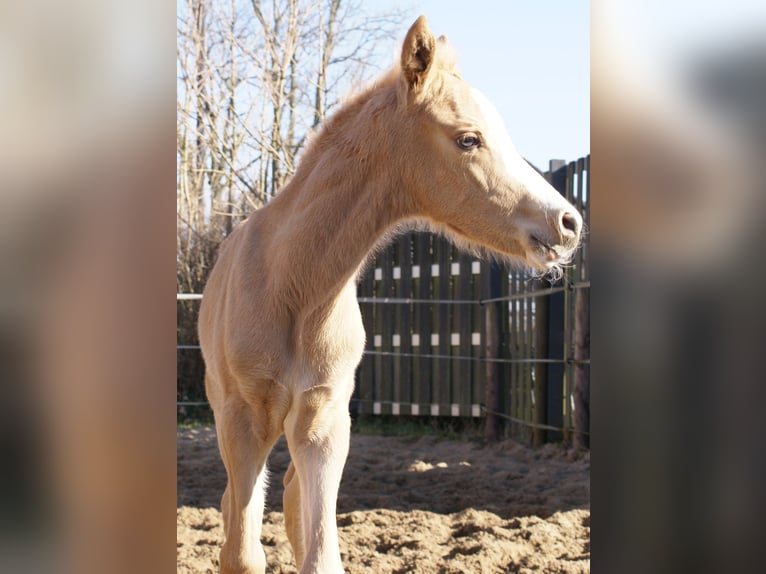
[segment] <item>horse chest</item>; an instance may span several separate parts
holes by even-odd
[[[354,369],[362,357],[365,341],[365,335],[361,315],[355,300],[349,304],[345,302],[332,308],[329,313],[322,313],[310,318],[302,324],[299,347],[307,363],[311,365],[317,370],[323,372],[342,373]]]

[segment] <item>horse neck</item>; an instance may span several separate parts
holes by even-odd
[[[401,188],[400,167],[384,150],[387,138],[369,127],[358,126],[360,112],[345,119],[349,126],[330,124],[330,129],[322,133],[307,154],[293,179],[273,202],[282,220],[274,253],[284,281],[281,287],[298,308],[312,308],[322,305],[332,306],[342,293],[353,293],[348,284],[354,282],[368,255],[398,221],[411,217],[412,211]],[[348,139],[350,133],[359,138],[358,143]],[[338,134],[346,134],[344,141],[336,141]]]

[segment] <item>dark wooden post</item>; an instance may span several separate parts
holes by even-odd
[[[547,296],[548,328],[547,358],[564,360],[565,328],[564,316],[565,310],[565,293],[555,293]],[[565,365],[561,362],[547,363],[547,394],[546,398],[547,410],[547,418],[545,424],[557,427],[563,427],[564,420],[562,407],[564,390]],[[567,179],[567,164],[562,160],[551,160],[549,164],[550,178],[551,183],[562,195],[566,195]],[[547,441],[558,442],[562,440],[562,432],[549,430],[546,433]]]
[[[590,366],[588,362],[590,358],[590,287],[582,287],[576,290],[575,298],[574,353],[575,362],[574,369],[574,419],[573,423],[575,430],[573,445],[577,448],[589,448],[590,414]],[[583,216],[586,226],[589,219],[590,191],[589,176],[586,188],[584,184],[584,173],[590,169],[588,157],[577,160],[577,206]],[[587,258],[588,248],[586,242],[576,257],[577,269],[576,281],[586,281],[589,275]]]
[[[427,300],[432,297],[431,284],[431,267],[432,259],[431,250],[432,236],[427,233],[418,233],[416,242],[415,263],[419,269],[419,278],[415,279],[416,289],[416,298]],[[419,356],[414,365],[414,374],[415,388],[413,394],[413,402],[418,405],[418,415],[428,415],[432,397],[431,389],[433,384],[432,369],[432,359],[429,357]],[[421,303],[414,306],[415,310],[414,321],[419,339],[416,353],[423,355],[431,354],[431,347],[430,338],[432,330],[432,319],[433,305]]]
[[[574,374],[574,425],[575,429],[573,445],[577,448],[589,448],[589,434],[590,421],[589,402],[589,376],[590,372],[589,365],[583,362],[590,359],[590,333],[589,288],[581,288],[576,290],[575,299],[575,331],[574,354],[575,361]]]
[[[399,336],[399,348],[394,348],[394,352],[399,352],[397,375],[394,400],[403,403],[410,404],[414,403],[412,369],[413,361],[411,356],[412,352],[412,314],[413,305],[396,305],[397,316],[396,325],[396,332]],[[398,259],[397,264],[400,271],[396,296],[403,299],[409,299],[413,297],[412,260],[412,245],[415,237],[410,233],[402,236],[398,242]]]
[[[440,300],[448,300],[451,296],[450,290],[451,282],[450,269],[452,246],[446,238],[436,237],[434,245],[434,259],[438,264],[439,272],[438,277],[432,278],[434,296]],[[451,394],[451,360],[442,358],[434,360],[434,380],[432,402],[439,406],[439,416],[449,415],[449,405],[452,399]],[[432,348],[434,353],[444,357],[450,357],[451,311],[451,306],[443,304],[434,305],[435,325],[438,336],[438,344]]]
[[[391,355],[383,356],[382,371],[382,377],[379,388],[381,393],[376,393],[376,400],[381,402],[381,409],[379,414],[391,414],[392,410],[391,403],[394,397],[394,386],[396,373],[394,369],[395,360],[393,362]],[[389,246],[381,253],[380,264],[382,272],[381,289],[381,297],[395,297],[393,275],[393,270],[395,258],[395,244]],[[390,354],[393,350],[392,342],[394,331],[395,309],[390,305],[381,305],[382,322],[380,351]]]
[[[485,362],[486,383],[485,402],[486,406],[485,437],[488,441],[497,441],[501,435],[502,425],[502,419],[495,414],[500,412],[502,403],[500,379],[501,365],[491,360],[500,358],[502,330],[500,322],[501,316],[500,305],[505,303],[493,302],[484,304],[485,314],[485,357],[490,360]],[[486,263],[484,298],[489,299],[502,296],[503,267],[495,263]]]
[[[460,416],[469,417],[471,413],[472,392],[471,385],[471,362],[464,359],[459,359],[454,366],[456,375],[455,379],[457,390],[454,401],[461,405]],[[454,311],[456,330],[459,334],[460,339],[458,349],[459,355],[463,357],[471,356],[472,342],[471,307],[462,303]],[[457,299],[466,300],[471,299],[472,289],[471,259],[468,255],[460,253],[458,260],[460,274],[453,282],[453,290],[457,295]]]
[[[549,296],[540,296],[535,298],[535,359],[548,359],[549,323]],[[534,408],[534,423],[539,424],[547,424],[548,394],[548,363],[535,363],[534,370],[535,379],[534,386],[535,403]],[[546,431],[541,428],[533,428],[533,444],[535,448],[542,446],[545,441]],[[536,286],[541,289],[548,285],[546,280],[536,282]]]

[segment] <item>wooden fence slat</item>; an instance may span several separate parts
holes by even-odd
[[[589,382],[590,366],[584,362],[590,359],[590,348],[589,289],[577,289],[575,296],[575,340],[574,357],[576,361],[574,368],[574,428],[573,445],[578,448],[589,448],[590,415],[590,386]]]
[[[460,376],[460,361],[456,359],[451,359],[446,361],[449,372],[449,391],[445,415],[449,415],[454,414],[452,410],[452,404],[459,404],[460,388],[461,383]],[[460,317],[461,313],[459,308],[450,309],[449,327],[447,332],[449,353],[452,356],[459,357],[459,346],[455,346],[454,336],[460,337]],[[457,276],[453,275],[453,267],[455,264],[459,265],[458,254],[456,248],[450,244],[449,257],[449,266],[447,271],[449,279],[449,285],[448,298],[453,299],[458,299],[458,288],[459,282]]]
[[[518,339],[521,301],[515,300],[510,303],[509,321],[503,325],[508,330],[508,348],[510,358],[516,358],[520,357],[520,352]],[[514,418],[522,418],[519,408],[519,383],[521,379],[521,364],[515,363],[511,365],[511,375],[509,381],[508,403],[506,406],[506,412],[510,412]],[[509,286],[509,294],[517,294],[519,290],[518,286],[519,282],[518,277],[518,273],[512,272],[508,280]],[[515,422],[512,426],[513,435],[517,433]]]
[[[542,359],[548,357],[549,330],[550,326],[549,317],[549,296],[537,296],[535,303],[536,310],[535,317],[535,358]],[[534,368],[535,379],[534,390],[535,401],[533,417],[533,422],[539,425],[547,424],[547,413],[548,365],[541,363],[537,363]],[[533,446],[538,447],[545,443],[546,431],[539,427],[533,429]],[[542,289],[545,281],[540,279],[537,283],[537,288]]]
[[[508,331],[509,327],[511,312],[511,307],[507,302],[498,303],[498,318],[501,326],[500,341],[500,359],[508,359],[512,358],[512,353],[511,344]],[[501,363],[500,378],[502,405],[502,413],[511,413],[511,394],[513,378],[513,370],[516,365],[509,363]],[[500,270],[500,297],[508,297],[511,293],[511,284],[508,269],[503,266]],[[511,429],[513,425],[509,425]]]
[[[573,383],[574,371],[571,363],[567,362],[564,368],[563,418],[562,425],[564,429],[563,433],[565,441],[571,443],[571,435],[570,430],[573,426],[572,410],[573,392]],[[564,346],[563,355],[564,359],[571,359],[573,355],[574,303],[573,290],[569,289],[564,292],[565,301],[564,334]],[[566,180],[566,197],[571,203],[575,203],[575,186],[576,162],[571,162],[567,165]],[[567,268],[565,272],[565,284],[571,284],[577,275],[573,275],[571,269]]]
[[[372,400],[376,400],[382,391],[380,387],[382,377],[383,361],[383,357],[375,355],[372,357],[373,363]],[[380,336],[382,329],[382,316],[379,305],[371,305],[373,312],[373,329],[367,335],[373,345],[373,351],[379,351],[379,347],[376,344],[376,336]],[[382,295],[382,284],[376,277],[373,281],[373,297],[379,297]],[[380,268],[380,254],[378,254],[372,267],[373,274],[377,273],[377,269]],[[369,410],[365,411],[372,413],[372,403],[366,405]]]
[[[438,265],[439,275],[431,281],[436,284],[434,294],[438,300],[446,300],[450,298],[450,269],[452,245],[443,238],[439,237],[434,243],[434,255]],[[442,359],[436,358],[434,362],[434,380],[432,388],[432,403],[438,405],[440,415],[449,414],[451,374],[449,359]],[[435,347],[435,354],[445,357],[450,355],[450,308],[443,304],[434,305],[434,313],[436,320],[435,333],[438,337],[438,343]]]
[[[527,357],[534,357],[534,319],[533,312],[534,298],[524,298],[525,314],[525,331],[524,335],[525,347],[524,355]],[[534,365],[527,362],[524,366],[524,420],[533,420],[534,414],[534,403],[532,399],[532,395],[534,391],[533,375]],[[525,273],[524,288],[525,292],[529,292],[535,288],[536,283],[531,274]],[[525,429],[525,442],[529,443],[531,438],[530,428]]]
[[[503,388],[501,384],[503,365],[491,360],[485,363],[485,402],[487,410],[485,425],[485,438],[490,441],[494,441],[500,438],[503,424],[502,418],[496,413],[508,412],[503,410]],[[499,359],[501,355],[503,326],[500,308],[507,307],[507,303],[497,302],[484,304],[485,321],[484,342],[484,355],[489,359]],[[504,276],[504,269],[496,263],[492,262],[483,267],[482,274],[483,293],[485,299],[492,299],[503,296],[503,283],[508,283]]]
[[[391,402],[393,398],[394,378],[394,362],[390,357],[384,357],[382,373],[382,379],[380,383],[381,395],[375,398],[381,403],[380,414],[391,414]],[[394,250],[390,248],[382,252],[381,259],[382,276],[381,287],[382,296],[389,298],[394,297],[393,271],[395,256]],[[381,345],[379,350],[385,353],[391,353],[394,327],[394,320],[395,308],[389,305],[380,305],[380,311],[382,318]]]
[[[433,235],[422,233],[417,236],[416,247],[416,263],[419,269],[419,276],[417,288],[417,297],[422,300],[431,299],[431,267],[432,255],[431,248]],[[430,358],[421,357],[417,361],[417,369],[416,369],[418,385],[415,390],[414,399],[418,406],[419,414],[428,414],[432,398],[431,393],[431,387],[433,380],[432,362]],[[424,355],[431,353],[431,341],[433,304],[418,304],[415,316],[419,326],[416,331],[419,336],[419,348]]]
[[[471,362],[472,368],[471,376],[472,380],[472,386],[471,405],[479,405],[484,403],[485,392],[484,375],[483,365],[479,359],[483,356],[483,349],[485,334],[485,314],[482,305],[476,305],[471,307],[471,356],[475,359]],[[482,286],[483,269],[488,265],[484,262],[473,260],[471,262],[472,289],[470,297],[478,302],[483,297]],[[478,265],[478,273],[474,274],[473,269],[474,264]],[[474,334],[478,335],[478,341],[474,344]]]
[[[392,369],[391,395],[386,398],[387,403],[400,402],[403,382],[402,377],[402,367],[407,358],[398,353],[402,349],[394,344],[394,338],[400,346],[401,342],[401,323],[406,309],[404,305],[387,305],[384,311],[391,316],[391,325],[389,347],[386,351],[396,353],[390,357]],[[390,273],[391,279],[390,296],[399,298],[401,293],[401,272],[402,268],[401,261],[402,256],[401,249],[401,236],[388,247],[392,257]],[[393,414],[393,404],[388,404],[385,412]]]
[[[401,355],[399,388],[395,400],[406,405],[406,410],[401,414],[411,414],[410,407],[413,400],[412,385],[412,366],[413,360],[411,356],[413,350],[412,343],[412,304],[398,306],[400,310],[398,316],[397,329],[400,339],[400,347]],[[397,296],[403,299],[413,299],[412,264],[412,251],[414,238],[412,234],[406,234],[399,239],[399,256],[400,278]]]
[[[472,397],[471,363],[466,360],[459,360],[456,366],[457,370],[458,392],[453,400],[461,406],[460,416],[470,417]],[[466,305],[461,305],[455,311],[458,319],[456,332],[457,331],[460,339],[457,349],[460,357],[470,357],[472,350],[472,339],[471,308]],[[471,256],[460,252],[457,260],[460,273],[455,282],[458,300],[471,300],[472,291]]]
[[[374,355],[374,372],[375,376],[373,384],[373,401],[379,401],[384,395],[383,383],[384,377],[384,366],[387,362],[386,358],[379,355]],[[384,310],[382,305],[374,305],[374,330],[372,335],[374,344],[374,351],[381,351],[381,347],[383,339],[383,330]],[[374,280],[374,291],[376,299],[384,296],[382,275]],[[376,259],[375,270],[376,274],[382,271],[384,263],[383,255],[381,252]],[[374,407],[370,405],[371,410]]]
[[[548,357],[553,359],[564,359],[565,334],[565,292],[559,292],[548,296],[549,302]],[[547,411],[547,424],[559,428],[563,427],[564,419],[564,385],[565,369],[563,363],[549,363],[548,368]],[[551,183],[562,195],[566,195],[567,181],[567,163],[551,161],[552,167],[556,166],[551,175]],[[562,438],[562,432],[549,430],[546,434],[547,440],[551,442],[559,442]]]
[[[585,178],[584,186],[585,188],[584,194],[585,198],[583,213],[585,233],[586,235],[578,252],[578,256],[582,272],[580,275],[582,281],[586,281],[589,276],[590,244],[588,235],[590,231],[590,158],[588,155],[584,161],[583,171],[581,175]]]

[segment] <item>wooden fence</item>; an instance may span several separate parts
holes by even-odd
[[[539,444],[547,440],[574,440],[586,446],[589,426],[588,237],[560,283],[552,285],[525,272],[474,259],[461,252],[441,237],[425,233],[409,233],[398,238],[392,245],[380,252],[359,283],[358,294],[367,335],[366,353],[357,373],[357,384],[351,408],[368,415],[486,417],[486,433],[491,439],[505,433]],[[584,217],[586,231],[589,223],[589,156],[572,163],[552,162],[546,178],[575,205]]]
[[[509,436],[538,445],[546,441],[567,440],[587,447],[589,434],[589,240],[589,156],[571,163],[553,160],[545,177],[583,213],[585,234],[582,247],[558,284],[461,253],[445,239],[428,233],[410,233],[399,237],[376,257],[359,283],[358,294],[367,336],[366,352],[357,372],[357,384],[350,408],[363,415],[483,417],[488,439]],[[178,405],[198,405],[205,388],[196,393],[184,382]],[[179,353],[198,350],[195,344],[179,345]],[[179,366],[179,390],[183,385]]]

